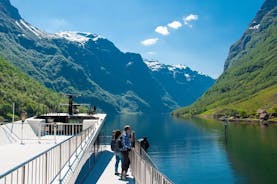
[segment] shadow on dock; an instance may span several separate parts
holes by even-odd
[[[119,176],[114,175],[114,168],[115,160],[113,152],[112,152],[108,150],[104,150],[106,151],[102,151],[97,158],[95,164],[93,168],[89,173],[84,182],[82,182],[80,183],[89,184],[93,183],[102,184],[110,183],[117,184],[134,184],[135,182],[133,177],[129,175],[132,173],[128,172],[129,176],[127,176],[126,180],[121,180]],[[120,169],[120,164],[119,167]]]
[[[97,183],[97,182],[101,176],[111,160],[114,155],[112,152],[108,151],[104,151],[98,156],[100,157],[96,160],[96,164],[95,166],[92,170],[90,174],[89,173],[88,177],[85,182],[86,184],[88,180],[88,183]]]

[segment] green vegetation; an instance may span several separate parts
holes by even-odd
[[[214,86],[209,89],[200,99],[190,106],[179,109],[173,112],[173,116],[186,118],[197,115],[217,118],[225,116],[240,118],[254,117],[258,109],[262,108],[272,113],[276,112],[277,104],[277,32],[277,19],[275,15],[277,10],[274,6],[271,11],[266,13],[261,19],[260,26],[258,30],[248,29],[240,40],[231,47],[229,56],[227,61],[228,65],[225,71],[216,82]]]
[[[0,121],[11,120],[12,114],[12,103],[15,102],[15,113],[17,120],[19,115],[22,110],[27,112],[28,116],[32,116],[47,110],[52,109],[56,110],[61,100],[65,100],[61,96],[46,88],[26,75],[4,60],[4,59],[0,58]]]

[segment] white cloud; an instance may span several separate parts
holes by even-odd
[[[198,20],[198,15],[192,14],[189,15],[185,17],[183,17],[184,23],[186,25],[189,27],[193,27],[192,26],[190,23],[191,21],[195,21]]]
[[[177,29],[183,26],[182,25],[179,21],[174,21],[168,24],[168,25],[170,28]]]
[[[55,18],[51,18],[49,19],[44,20],[40,21],[44,23],[43,24],[42,26],[39,26],[46,31],[52,33],[60,32],[61,31],[69,30],[73,29],[72,25],[66,20],[65,19]]]
[[[157,53],[153,51],[150,51],[145,54],[149,55],[156,55]]]
[[[160,34],[165,36],[170,34],[167,27],[165,26],[158,26],[157,28],[156,26],[155,32],[159,33]]]
[[[159,39],[157,38],[151,38],[147,39],[143,41],[141,41],[141,44],[145,46],[150,46],[156,44]]]

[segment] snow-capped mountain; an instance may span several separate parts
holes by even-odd
[[[185,77],[187,81],[191,81],[195,79],[200,75],[203,77],[207,77],[210,78],[209,76],[203,73],[198,71],[194,71],[185,65],[181,64],[172,64],[174,65],[163,64],[158,61],[153,61],[145,59],[144,61],[145,63],[152,72],[158,72],[162,71],[167,72],[172,75],[173,78],[176,78],[176,74],[180,74],[181,76]]]
[[[148,64],[144,62],[140,55],[135,53],[124,53],[117,48],[111,41],[99,35],[83,32],[73,32],[69,31],[50,34],[43,31],[30,24],[20,16],[16,8],[13,7],[8,0],[0,0],[0,54],[14,65],[46,86],[60,92],[82,94],[82,101],[94,104],[109,113],[118,112],[167,112],[181,105],[187,105],[198,98],[213,82],[213,79],[197,74],[197,72],[190,72],[189,68],[181,65],[162,66],[168,69],[154,71]]]
[[[196,100],[206,89],[214,83],[214,80],[210,77],[200,72],[191,70],[188,66],[180,64],[169,65],[167,64],[163,64],[158,61],[150,61],[152,60],[144,60],[145,63],[151,71],[151,72],[154,77],[173,97],[177,101],[189,104]]]

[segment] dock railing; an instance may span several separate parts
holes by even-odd
[[[51,140],[57,142],[57,137],[55,136],[71,136],[77,134],[87,128],[83,123],[64,123],[54,122],[52,123],[38,122],[27,121],[27,119],[24,123],[20,122],[8,123],[1,126],[5,126],[9,133],[22,143],[24,143],[24,141],[29,141],[31,140],[40,142],[42,140]],[[90,120],[93,121],[97,122],[97,120]]]
[[[96,140],[95,136],[97,131],[96,126],[91,126],[77,134],[69,138],[49,149],[27,161],[12,169],[0,175],[0,184],[11,184],[15,183],[26,184],[40,184],[57,183],[65,183],[65,181],[69,182],[70,176],[68,179],[68,172],[72,172],[79,166],[80,158],[84,154],[84,150],[87,150],[89,146],[93,144]]]
[[[173,184],[173,182],[168,179],[164,174],[160,172],[147,153],[141,147],[138,141],[135,144],[135,148],[132,148],[131,153],[130,151],[131,168],[132,174],[134,177],[137,184]]]

